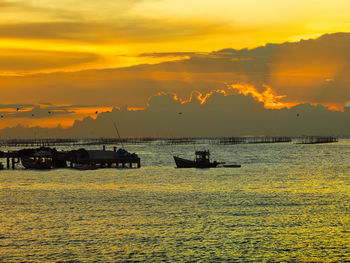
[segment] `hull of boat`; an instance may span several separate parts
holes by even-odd
[[[208,162],[198,162],[181,158],[176,156],[174,156],[174,158],[177,168],[209,168],[218,167],[216,166],[220,163],[216,162],[212,162],[214,163]]]
[[[52,167],[52,160],[50,159],[41,160],[37,160],[29,158],[21,158],[22,165],[27,169],[33,169],[44,170],[51,169]]]

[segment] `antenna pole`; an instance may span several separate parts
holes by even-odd
[[[118,136],[121,144],[124,149],[124,147],[123,142],[122,142],[117,126],[115,121],[114,123],[113,123],[116,130]]]

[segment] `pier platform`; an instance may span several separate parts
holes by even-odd
[[[0,168],[17,169],[22,167],[30,169],[44,169],[67,168],[74,168],[82,170],[105,168],[141,168],[141,159],[137,154],[129,152],[123,149],[118,149],[114,147],[113,151],[106,150],[104,145],[102,150],[87,150],[83,148],[77,150],[63,151],[57,151],[56,148],[43,147],[37,148],[29,148],[13,151],[0,151]]]

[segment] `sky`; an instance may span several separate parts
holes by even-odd
[[[347,73],[350,68],[350,6],[346,0],[280,0],[218,0],[214,1],[198,0],[102,0],[98,1],[86,0],[0,0],[0,128],[22,126],[58,127],[69,128],[85,118],[96,119],[102,114],[124,107],[133,113],[147,110],[150,106],[149,101],[161,94],[170,94],[174,101],[184,105],[191,102],[191,94],[199,94],[202,99],[201,107],[205,108],[205,98],[217,93],[227,97],[244,96],[263,104],[261,111],[272,109],[277,110],[287,109],[307,103],[312,106],[321,105],[331,112],[345,112],[350,100],[349,86],[350,78]],[[221,110],[226,115],[229,108]]]

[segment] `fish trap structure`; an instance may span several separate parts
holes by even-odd
[[[0,140],[0,145],[4,146],[15,147],[39,147],[44,146],[48,147],[61,146],[76,146],[99,145],[113,145],[134,144],[151,143],[157,140],[157,138],[151,138],[140,138],[82,138],[78,138],[80,139],[72,138],[64,139],[60,138],[54,139],[55,138],[39,139],[4,139]]]
[[[71,145],[75,145],[77,144],[81,141],[77,139],[63,139],[59,138],[57,139],[8,139],[0,140],[0,144],[4,146],[15,147],[31,147],[50,146],[54,146]]]
[[[141,137],[139,138],[104,138],[86,139],[82,140],[82,145],[113,145],[134,144],[138,144],[151,143],[157,140],[156,138]]]
[[[330,143],[334,143],[338,142],[338,138],[337,137],[329,136],[307,136],[297,139],[297,144],[317,144]]]
[[[166,139],[161,139],[160,142],[161,145],[187,145],[196,144],[199,139],[193,138],[164,138]]]
[[[267,136],[269,137],[230,137],[220,138],[213,140],[212,140],[211,144],[224,145],[247,144],[251,144],[270,143],[287,143],[292,142],[292,138],[283,136],[273,137]]]

